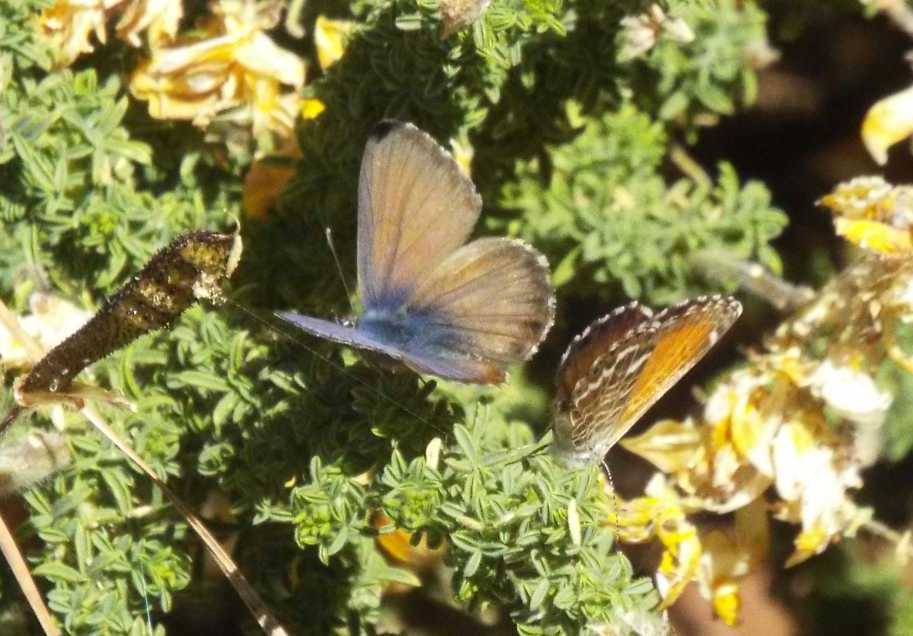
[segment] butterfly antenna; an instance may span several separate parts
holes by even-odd
[[[400,402],[394,399],[367,382],[353,375],[340,365],[334,362],[329,358],[308,345],[300,339],[259,315],[246,306],[230,298],[226,298],[226,302],[257,322],[305,350],[335,370],[346,375],[378,397],[395,406],[424,424],[434,429],[443,435],[447,436],[447,431],[424,417]]]
[[[601,461],[601,465],[608,481],[612,494],[612,500],[614,511],[614,519],[615,517],[614,530],[616,541],[619,533],[619,520],[620,508],[619,503],[610,469],[604,456]]]
[[[144,602],[147,624],[149,630],[149,634],[154,634],[154,631],[151,619],[151,611],[148,596],[145,578],[143,572],[143,568],[139,568],[139,572],[140,576],[139,580],[142,589],[140,590],[142,594]]]
[[[345,291],[350,307],[351,312],[355,314],[355,309],[352,303],[352,296],[351,291],[346,282],[340,260],[338,256],[332,236],[332,231],[329,227],[325,227],[325,235],[327,243],[331,253],[342,285]]]

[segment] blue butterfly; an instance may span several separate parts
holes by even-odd
[[[500,383],[506,378],[506,367],[531,357],[553,323],[555,301],[547,262],[541,254],[521,241],[504,238],[483,238],[466,243],[481,212],[482,201],[472,182],[461,172],[455,160],[426,133],[407,123],[389,120],[380,122],[369,135],[359,175],[357,256],[358,290],[364,309],[354,325],[342,324],[282,311],[275,315],[316,336],[388,356],[418,372],[469,383]]]

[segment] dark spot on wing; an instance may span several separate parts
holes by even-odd
[[[373,128],[368,139],[377,142],[382,140],[394,131],[405,126],[404,122],[392,119],[385,119],[377,123]]]

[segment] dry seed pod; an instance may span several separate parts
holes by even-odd
[[[0,431],[12,422],[21,407],[27,407],[75,396],[65,395],[73,380],[83,369],[150,331],[168,327],[183,312],[200,299],[222,302],[220,283],[232,274],[240,259],[242,244],[239,234],[198,231],[182,235],[152,257],[143,269],[107,300],[95,315],[82,327],[46,354],[27,374],[16,381],[14,391],[17,407],[0,424]]]

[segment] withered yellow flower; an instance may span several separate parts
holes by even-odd
[[[413,544],[411,534],[399,527],[390,532],[381,532],[376,539],[377,546],[380,552],[395,563],[415,572],[419,572],[433,568],[440,564],[446,550],[445,544],[435,547],[430,547],[424,535],[417,544]],[[378,511],[372,515],[372,526],[379,530],[392,524],[392,520],[382,512]]]
[[[80,54],[92,52],[94,48],[90,40],[92,34],[102,44],[107,43],[106,24],[108,12],[118,6],[124,0],[58,0],[55,4],[45,9],[40,16],[38,21],[40,32],[51,43],[53,50],[57,52],[57,62],[62,65],[70,65]]]
[[[136,47],[142,46],[141,34],[145,31],[149,46],[155,48],[173,40],[177,33],[179,24],[183,16],[183,5],[182,0],[131,0],[124,5],[122,14],[116,28],[117,36]]]
[[[913,186],[893,186],[880,177],[860,177],[840,185],[831,193],[821,198],[818,203],[830,209],[835,216],[836,232],[852,243],[872,252],[893,255],[909,254],[913,249]]]
[[[38,22],[41,32],[51,43],[57,54],[57,64],[69,65],[80,55],[95,50],[90,40],[93,34],[100,44],[105,44],[107,40],[106,22],[109,17],[119,11],[123,12],[116,28],[117,35],[134,46],[142,46],[142,34],[146,33],[151,47],[174,38],[183,14],[182,0],[58,0],[43,11]]]
[[[621,19],[621,46],[618,57],[620,61],[624,62],[632,60],[644,55],[652,48],[660,37],[664,35],[673,41],[681,43],[688,43],[694,40],[695,35],[687,23],[682,19],[668,16],[658,4],[653,4],[648,11],[636,16],[629,16]]]
[[[863,141],[870,154],[880,166],[887,163],[887,151],[893,145],[909,137],[913,132],[913,85],[911,87],[882,99],[875,103],[866,114],[862,126],[861,133]]]
[[[440,32],[441,39],[446,39],[455,33],[477,21],[491,4],[491,0],[439,0],[438,5],[441,19]]]
[[[154,49],[152,57],[135,72],[130,83],[131,92],[138,98],[149,102],[149,112],[156,119],[187,119],[204,128],[219,114],[230,109],[240,109],[251,123],[254,134],[272,133],[288,138],[301,108],[301,99],[297,92],[304,83],[306,66],[298,56],[277,46],[263,31],[276,25],[279,14],[276,5],[224,0],[213,7],[214,18],[207,23],[204,36],[173,46]],[[291,87],[293,91],[284,91],[282,87]]]
[[[319,15],[315,22],[314,33],[314,40],[320,69],[325,70],[341,59],[344,53],[348,38],[354,29],[355,23],[351,21],[330,19]]]

